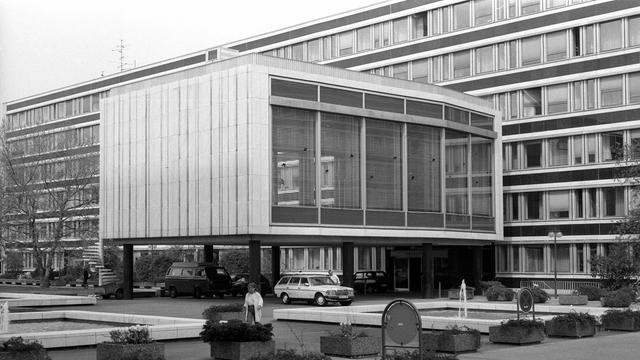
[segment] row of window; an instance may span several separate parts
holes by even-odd
[[[447,54],[382,67],[369,70],[373,74],[430,83],[435,83],[472,76],[563,60],[573,57],[578,57],[640,45],[640,17],[636,16],[549,33]]]
[[[6,115],[6,122],[7,130],[11,131],[22,128],[34,126],[56,120],[62,119],[87,113],[99,111],[99,104],[100,94],[94,94],[81,97],[24,111],[17,113]]]
[[[63,239],[95,239],[98,235],[99,224],[97,219],[92,219],[90,220],[83,220],[65,221],[64,230],[63,229],[64,235]],[[39,241],[53,240],[55,236],[56,226],[56,222],[40,222],[36,224],[36,232]],[[20,225],[13,225],[8,228],[8,232],[4,234],[7,238],[19,240],[29,240],[31,237],[29,226],[25,224]]]
[[[608,251],[608,244],[600,244],[591,243],[587,244],[556,244],[554,257],[554,244],[517,245],[502,245],[496,247],[496,272],[507,272],[546,273],[550,273],[554,272],[554,265],[557,266],[557,273],[574,273],[578,274],[591,272],[590,262],[597,256],[604,254]]]
[[[302,110],[273,106],[273,161],[273,205],[286,206],[318,206],[318,200],[322,207],[352,209],[403,210],[403,192],[408,190],[408,210],[422,212],[442,212],[441,183],[445,182],[446,213],[492,216],[492,161],[493,147],[492,140],[451,130],[420,125],[360,118],[351,116],[323,113],[318,117],[315,111]],[[316,164],[320,162],[320,193],[316,192]],[[403,140],[406,136],[407,169],[403,169]],[[366,203],[360,198],[363,185],[366,190]],[[445,161],[445,177],[442,176],[441,161]],[[406,175],[408,188],[403,190],[403,179]],[[440,150],[443,141],[445,145],[445,154]],[[320,136],[318,144],[316,137],[318,127]],[[361,141],[363,131],[366,135],[362,145]],[[366,174],[361,173],[362,168],[366,169]]]
[[[342,252],[340,247],[293,247],[281,250],[281,270],[286,271],[309,270],[342,269]],[[384,247],[368,247],[354,247],[354,263],[356,266],[355,270],[385,270],[385,252]]]
[[[357,53],[385,47],[404,42],[466,29],[516,17],[529,15],[542,11],[588,1],[588,0],[473,0],[459,3],[355,29],[271,50],[263,54],[303,61],[314,62],[337,58]]]
[[[36,211],[53,211],[58,210],[62,207],[66,209],[70,209],[76,207],[85,206],[98,205],[99,201],[99,188],[96,186],[92,186],[69,193],[68,191],[55,192],[53,191],[50,192],[46,191],[37,196],[37,204]],[[68,197],[68,202],[66,201]]]
[[[631,203],[633,198],[631,195],[627,196],[628,187],[605,187],[601,188],[586,188],[582,189],[517,193],[506,193],[503,197],[504,222],[513,221],[571,219],[618,217],[626,216],[627,208],[626,203]],[[631,200],[626,201],[627,197]]]
[[[27,138],[10,142],[10,151],[12,156],[17,157],[34,155],[54,151],[65,150],[69,150],[73,148],[94,145],[99,145],[99,125],[92,126],[84,127],[61,131],[53,133],[41,134]]]
[[[32,184],[43,181],[47,182],[61,180],[75,180],[93,176],[98,176],[99,162],[99,157],[96,153],[91,155],[77,158],[70,158],[54,161],[42,163],[32,164],[15,168],[15,180],[18,184],[25,185]]]
[[[624,159],[624,151],[631,151],[630,158],[636,158],[640,155],[637,154],[640,144],[640,129],[631,129],[603,133],[568,136],[508,143],[503,143],[503,171],[511,171],[523,169],[589,164],[600,162],[609,162]]]

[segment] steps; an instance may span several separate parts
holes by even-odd
[[[99,244],[94,244],[86,247],[83,251],[83,260],[92,268],[96,269],[98,273],[98,286],[102,286],[118,282],[118,277],[113,271],[113,270],[106,267],[104,265],[101,248]]]

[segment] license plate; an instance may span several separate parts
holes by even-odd
[[[345,295],[344,295],[340,295],[339,298],[341,299],[345,299],[349,297]]]

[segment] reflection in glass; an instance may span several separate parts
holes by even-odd
[[[446,157],[445,161],[446,181],[446,212],[453,214],[469,214],[468,201],[468,137],[466,134],[451,130],[446,130],[445,145],[445,151]]]
[[[367,196],[367,209],[402,210],[402,143],[401,139],[402,129],[401,124],[387,121],[374,120],[366,119],[366,174]]]
[[[475,136],[471,136],[471,156],[472,178],[472,214],[482,216],[493,216],[492,201],[492,161],[493,157],[492,142],[490,139]]]
[[[434,212],[441,211],[440,161],[441,129],[426,126],[407,124],[407,133],[408,179],[408,203],[409,211]]]

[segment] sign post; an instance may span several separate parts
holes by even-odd
[[[422,359],[422,335],[421,337],[422,327],[421,318],[415,306],[409,301],[402,299],[396,299],[389,303],[384,310],[382,317],[382,360],[386,360],[386,352],[387,348],[417,349],[419,353],[419,359]],[[417,339],[417,347],[415,345]]]
[[[519,290],[517,296],[517,319],[520,319],[520,314],[521,310],[524,314],[531,312],[532,314],[533,320],[535,320],[535,304],[532,292],[529,288],[524,288]]]

